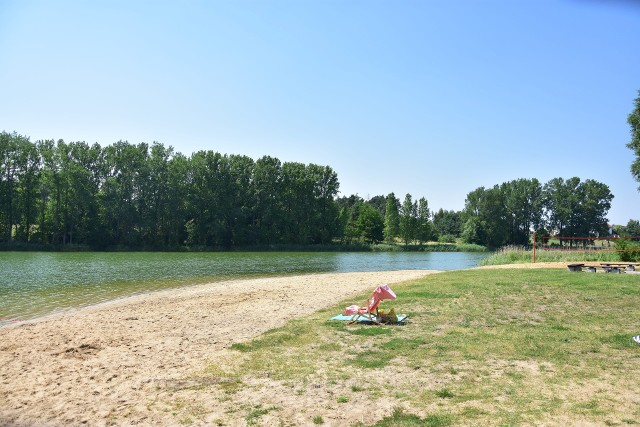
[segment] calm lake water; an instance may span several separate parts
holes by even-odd
[[[38,252],[0,252],[0,326],[19,320],[24,320],[59,311],[98,303],[140,293],[236,278],[328,272],[345,272],[417,269],[452,270],[474,267],[489,254],[475,253],[283,253],[138,253],[60,253]]]

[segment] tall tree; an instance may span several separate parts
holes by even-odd
[[[408,193],[407,193],[400,209],[400,235],[406,246],[407,245],[416,239],[417,223],[417,203],[412,202],[412,196]]]
[[[306,169],[304,164],[296,162],[284,162],[282,169],[282,185],[283,215],[285,227],[283,231],[286,241],[290,243],[303,244],[311,243],[311,231],[308,225],[312,207],[308,195],[310,191],[308,180],[306,178]]]
[[[98,230],[99,216],[97,200],[103,174],[101,147],[97,144],[90,146],[84,142],[72,142],[68,144],[60,143],[57,148],[61,162],[61,174],[63,181],[63,215],[64,221],[63,228],[64,234],[62,243],[95,244],[99,243],[98,237],[103,235]]]
[[[520,179],[504,183],[499,187],[504,197],[505,216],[507,231],[506,242],[511,244],[524,245],[528,244],[531,229],[536,230],[542,226],[543,220],[543,207],[542,186],[538,180],[534,179]]]
[[[507,228],[506,211],[503,193],[498,185],[490,189],[480,187],[468,194],[465,203],[465,208],[463,212],[463,219],[464,223],[462,236],[465,242],[486,245],[492,247],[499,247],[507,243]]]
[[[384,238],[387,243],[392,243],[395,237],[397,237],[400,233],[399,201],[393,192],[387,195],[386,200],[384,223]]]
[[[26,137],[19,137],[17,142],[18,144],[18,160],[19,170],[17,192],[17,221],[19,224],[16,231],[16,237],[18,241],[28,242],[31,240],[32,230],[32,226],[36,221],[38,192],[41,170],[41,159],[36,144],[32,143]]]
[[[254,189],[255,205],[253,225],[256,231],[256,241],[260,244],[267,244],[280,243],[282,238],[282,221],[281,188],[282,184],[281,163],[278,159],[268,156],[264,156],[256,161],[254,169]]]
[[[365,202],[362,198],[356,195],[352,195],[348,197],[342,197],[337,200],[337,204],[340,209],[339,218],[340,226],[342,230],[342,239],[343,243],[350,244],[354,241],[358,240],[360,236],[357,227],[357,222],[360,210],[362,206]]]
[[[386,211],[386,203],[387,201],[385,196],[381,195],[377,195],[377,196],[372,197],[366,202],[370,205],[376,209],[380,214],[383,218],[384,218]]]
[[[146,214],[145,200],[148,200],[147,194],[149,174],[147,161],[148,157],[148,144],[142,143],[135,145],[125,141],[119,141],[114,144],[105,148],[104,157],[106,172],[100,196],[103,204],[103,221],[108,233],[106,243],[130,246],[142,245],[145,228],[143,219]]]
[[[311,164],[306,167],[314,182],[313,193],[315,204],[314,226],[315,232],[312,237],[313,243],[330,243],[334,237],[339,236],[339,223],[337,219],[339,212],[338,206],[335,200],[339,190],[339,183],[337,174],[330,166],[322,166]]]
[[[188,200],[188,219],[187,223],[188,241],[189,245],[217,246],[222,244],[223,224],[222,211],[227,208],[225,197],[227,174],[226,158],[219,153],[208,150],[196,152],[191,156],[190,180],[192,184],[189,189]]]
[[[549,227],[560,236],[571,236],[582,237],[602,235],[607,230],[607,220],[606,215],[610,207],[613,196],[606,185],[590,179],[581,182],[580,178],[574,177],[569,179],[555,178],[551,180],[544,186],[545,200],[545,207],[547,214]]]
[[[225,239],[224,244],[226,247],[250,244],[254,242],[253,230],[251,226],[255,204],[253,185],[254,161],[250,157],[241,155],[231,155],[228,160],[229,164],[229,184],[228,196],[230,197],[229,206],[224,215],[225,233]]]
[[[188,213],[188,196],[192,183],[192,176],[189,171],[190,165],[189,160],[182,153],[177,153],[169,161],[167,173],[167,181],[165,212],[165,221],[161,233],[164,245],[171,247],[185,244],[187,239],[186,225]]]
[[[636,158],[631,166],[631,172],[636,181],[640,182],[640,89],[638,92],[638,96],[634,101],[634,110],[628,115],[627,121],[630,126],[631,135],[631,139],[627,146],[629,148],[634,152]],[[640,185],[638,189],[640,192]]]
[[[416,229],[416,237],[420,244],[430,240],[432,233],[432,226],[430,218],[431,215],[426,198],[423,197],[418,200],[417,206]]]
[[[377,243],[383,240],[383,232],[384,224],[382,216],[376,208],[367,203],[362,204],[359,214],[356,227],[361,238],[363,238],[365,242],[372,243]]]
[[[27,138],[14,132],[10,134],[3,131],[0,135],[0,241],[4,240],[10,242],[14,240],[26,242],[30,240],[31,230],[31,225],[35,222],[37,191],[39,184],[41,165],[40,157],[36,145]]]

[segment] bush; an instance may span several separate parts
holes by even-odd
[[[620,260],[624,262],[636,262],[640,261],[640,242],[636,242],[626,238],[622,238],[615,241],[615,247],[619,254]]]
[[[456,236],[451,234],[445,234],[438,237],[438,242],[441,243],[456,243]]]

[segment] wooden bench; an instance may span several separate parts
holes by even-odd
[[[620,268],[624,267],[627,271],[635,271],[636,267],[640,267],[640,263],[601,263],[604,269],[605,267]]]
[[[582,267],[586,266],[584,265],[586,264],[573,263],[575,264],[568,264],[567,267],[569,271],[574,272],[578,271],[582,271]]]
[[[597,272],[598,269],[602,269],[604,272],[611,273],[624,273],[624,270],[620,267],[626,267],[626,271],[635,271],[635,265],[627,263],[602,263],[599,265],[588,265],[581,263],[575,263],[571,264],[567,264],[568,271],[579,272],[583,271],[583,268],[588,269],[585,271],[592,272]]]

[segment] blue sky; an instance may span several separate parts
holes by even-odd
[[[595,179],[608,185],[615,197],[608,217],[615,224],[626,224],[629,219],[640,219],[640,191],[629,170],[634,154],[625,146],[631,138],[626,120],[640,89],[640,6],[631,1],[566,0],[476,1],[283,0],[237,1],[58,1],[0,0],[0,129],[39,139],[60,139],[108,145],[122,139],[133,143],[158,141],[186,155],[202,149],[257,158],[268,155],[287,161],[330,165],[339,175],[341,195],[358,194],[364,198],[393,192],[398,196],[426,197],[432,209],[463,209],[466,194],[480,186],[488,187],[518,178],[537,178],[544,183],[555,177]]]

